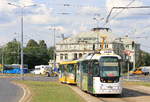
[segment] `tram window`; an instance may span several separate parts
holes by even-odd
[[[89,61],[91,62],[88,62],[89,74],[93,74],[93,68],[92,67],[93,61]]]
[[[93,65],[92,63],[93,67],[92,65],[93,69],[93,76],[97,76],[95,77],[99,76],[99,71],[100,67],[99,66],[99,62],[97,61],[93,61]]]
[[[103,66],[102,69],[101,73],[102,77],[115,77],[119,76],[119,67],[115,66]]]
[[[64,65],[60,65],[59,67],[60,67],[61,72],[64,72],[65,68]]]
[[[81,63],[82,69],[83,67],[83,72],[86,73],[88,72],[88,61],[84,61]]]
[[[118,58],[116,57],[102,57],[100,60],[100,62],[118,62]]]

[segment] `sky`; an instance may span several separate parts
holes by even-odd
[[[106,18],[113,6],[114,7],[118,7],[122,6],[124,7],[130,4],[130,6],[150,6],[150,0],[0,0],[0,46],[14,39],[15,38],[20,41],[20,29],[21,7],[26,6],[23,10],[24,14],[24,46],[29,39],[34,39],[37,41],[41,40],[45,40],[49,47],[50,46],[54,45],[53,37],[53,32],[54,32],[53,28],[56,27],[56,42],[62,40],[61,34],[63,34],[67,37],[77,34],[81,32],[90,31],[94,27],[110,27],[112,31],[115,36],[120,37],[127,35],[133,39],[135,39],[137,43],[141,43],[141,49],[150,52],[150,44],[149,46],[150,38],[149,34],[150,30],[150,9],[139,9],[117,10],[113,10],[108,23],[105,25]],[[21,6],[20,7],[16,7],[12,5],[8,5],[9,2],[13,4]],[[69,4],[69,6],[64,6],[64,4]],[[35,4],[37,6],[30,6]]]

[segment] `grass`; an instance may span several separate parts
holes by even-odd
[[[146,86],[150,87],[150,82],[144,82],[140,81],[136,82],[126,81],[123,83],[126,85],[137,85]]]
[[[30,102],[85,102],[85,100],[83,99],[70,88],[66,85],[61,84],[57,82],[46,82],[30,81],[17,81],[17,82],[27,85],[31,91],[33,96],[32,99],[32,101]]]

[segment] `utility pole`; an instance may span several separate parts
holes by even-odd
[[[133,40],[132,44],[133,52],[134,52],[133,57],[133,69],[135,69],[136,65],[136,60],[135,62],[136,58],[136,54],[135,56],[136,52],[135,50],[136,50],[135,46],[135,42]]]
[[[4,73],[4,46],[2,49],[2,73]]]
[[[53,27],[49,28],[49,30],[53,30],[53,39],[54,43],[53,47],[54,45],[54,49],[53,58],[54,62],[53,65],[55,69],[56,67],[56,31],[60,29],[57,29],[55,26],[55,25]]]
[[[19,54],[20,56],[19,52],[20,48],[19,41],[19,34],[15,32],[14,35],[15,33],[15,38],[17,42],[17,59],[16,64],[19,64]]]
[[[54,35],[52,36],[54,36],[53,40],[54,40],[54,51],[53,55],[54,63],[54,69],[56,66],[56,41],[55,40],[56,40],[55,36],[56,28],[54,26]]]

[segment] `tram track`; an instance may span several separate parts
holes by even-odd
[[[103,102],[130,102],[122,98],[119,98],[113,95],[114,96],[102,96],[98,98]]]
[[[82,91],[77,87],[76,86],[72,86],[68,85],[69,86],[78,94],[86,100],[86,102],[150,102],[150,92],[149,87],[145,87],[143,86],[141,90],[140,86],[125,86],[123,90],[123,94],[121,96],[113,95],[97,95],[95,96],[88,93],[86,93]],[[145,91],[146,90],[148,91]]]

